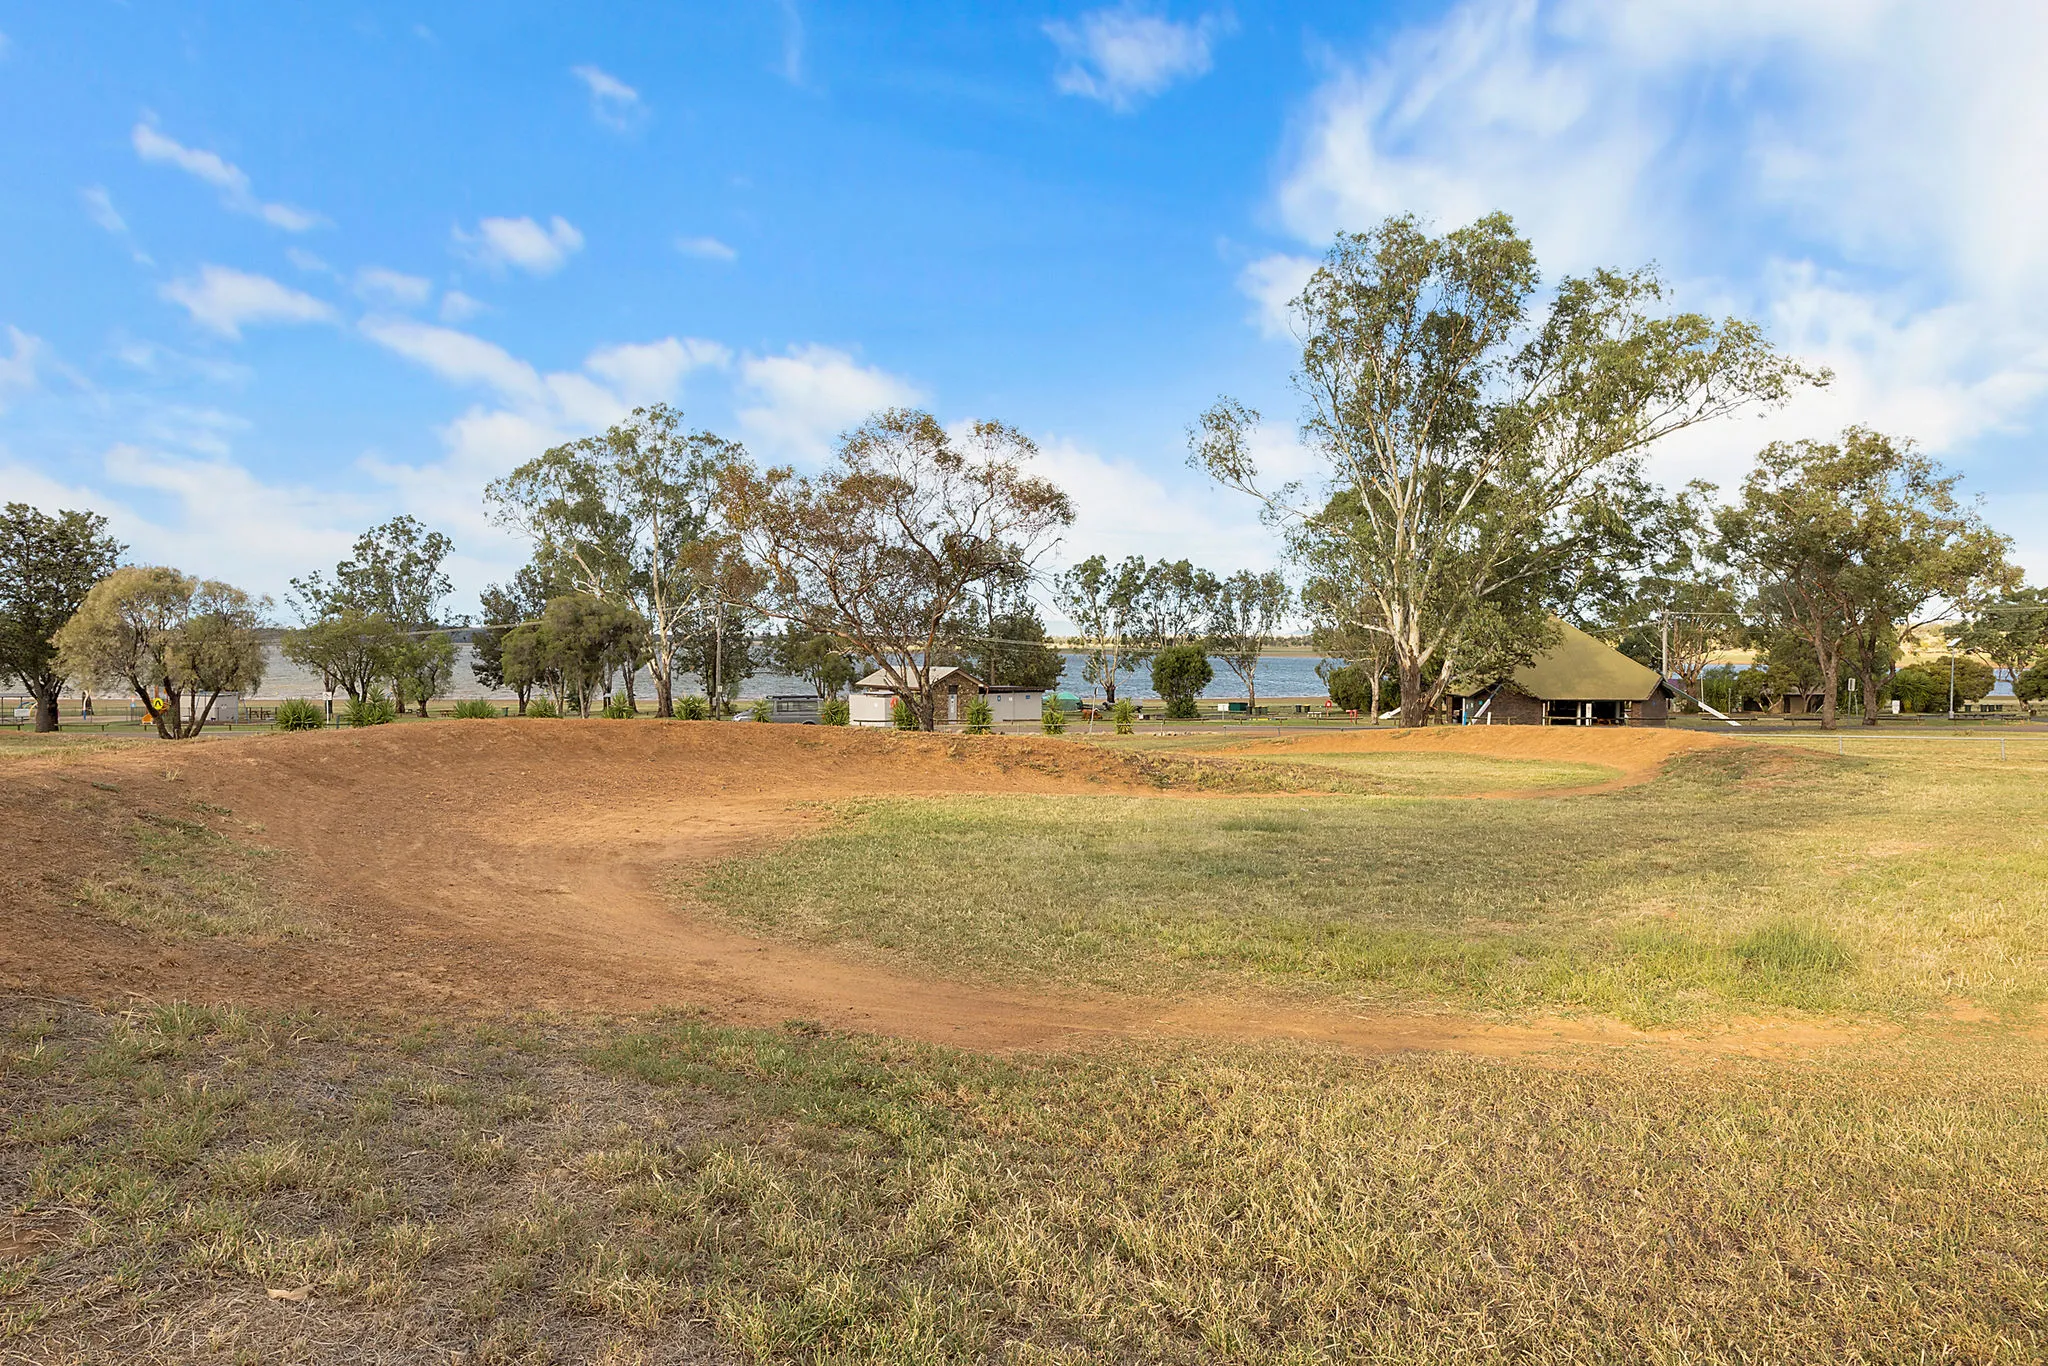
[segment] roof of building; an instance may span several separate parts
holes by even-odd
[[[956,666],[948,666],[933,671],[928,678],[934,686],[965,684],[980,688],[979,681],[966,671]],[[893,690],[894,685],[885,670],[877,670],[857,682],[854,686],[861,689],[882,690]]]
[[[1561,633],[1560,640],[1529,663],[1515,670],[1509,679],[1516,688],[1534,698],[1547,701],[1636,701],[1650,698],[1662,684],[1658,672],[1635,661],[1588,634],[1564,622],[1552,620]]]

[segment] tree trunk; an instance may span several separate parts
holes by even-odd
[[[53,687],[38,687],[33,689],[36,706],[35,711],[35,731],[39,733],[53,732],[58,729],[57,710],[57,689]]]
[[[672,682],[666,669],[655,671],[654,678],[656,697],[656,718],[661,719],[672,719],[674,714],[673,707]]]
[[[1424,693],[1422,662],[1419,658],[1400,657],[1398,661],[1401,689],[1401,712],[1400,725],[1405,728],[1421,727],[1427,725],[1427,711]]]
[[[1824,732],[1838,729],[1837,699],[1836,695],[1839,685],[1840,660],[1838,655],[1829,655],[1821,659],[1823,677],[1822,681],[1823,695],[1821,728]]]
[[[1375,667],[1369,681],[1369,702],[1372,724],[1377,726],[1381,710],[1381,677],[1383,669]]]
[[[1862,686],[1863,726],[1875,727],[1879,724],[1878,714],[1877,688],[1875,684],[1875,670],[1867,667],[1860,672],[1860,681]]]

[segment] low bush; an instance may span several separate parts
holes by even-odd
[[[323,728],[326,723],[325,713],[321,705],[307,699],[293,698],[281,702],[275,712],[272,723],[274,728],[280,731],[314,730]]]
[[[850,726],[850,702],[843,698],[832,698],[823,703],[820,710],[820,724],[836,726]]]
[[[1160,651],[1152,661],[1152,686],[1167,703],[1166,714],[1170,719],[1192,719],[1197,715],[1196,698],[1213,680],[1213,668],[1202,649],[1193,645],[1180,645]]]
[[[1110,713],[1116,735],[1130,735],[1134,733],[1135,707],[1128,698],[1118,700],[1113,706]]]
[[[691,721],[701,721],[709,719],[710,711],[708,699],[700,695],[686,695],[676,701],[675,714],[679,719]]]
[[[457,702],[452,711],[452,716],[458,719],[496,719],[500,714],[499,708],[487,699],[465,699]]]
[[[966,732],[970,734],[990,734],[993,728],[993,717],[992,708],[985,698],[975,697],[968,706],[964,718]]]
[[[1066,728],[1067,715],[1064,707],[1056,696],[1048,693],[1042,705],[1041,716],[1042,733],[1049,735],[1063,734]]]
[[[906,700],[899,698],[895,702],[892,712],[892,719],[896,730],[903,731],[916,731],[921,729],[915,712]]]
[[[539,695],[531,699],[524,714],[529,718],[556,719],[561,714],[552,699],[544,695]]]
[[[608,719],[632,719],[638,715],[635,703],[623,693],[613,694],[602,710],[601,715]]]
[[[342,719],[346,725],[359,728],[394,723],[398,716],[396,705],[388,695],[374,689],[359,700],[352,699],[344,708]]]
[[[756,701],[748,712],[753,721],[761,723],[769,722],[772,717],[772,708],[770,702],[764,698]]]

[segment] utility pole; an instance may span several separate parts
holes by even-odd
[[[1957,662],[1955,650],[1952,648],[1950,657],[1951,661],[1948,700],[1948,718],[1952,723],[1956,717],[1955,708],[1956,674]]]
[[[1661,675],[1664,681],[1668,683],[1670,676],[1669,653],[1669,613],[1667,608],[1661,619],[1661,658],[1662,662]]]

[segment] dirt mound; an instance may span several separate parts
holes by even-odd
[[[294,735],[17,762],[0,775],[0,812],[18,856],[0,867],[0,988],[99,999],[133,996],[491,1013],[530,1007],[578,1012],[694,1008],[721,1022],[776,1025],[792,1019],[994,1049],[1133,1032],[1324,1038],[1349,1048],[1471,1045],[1469,1024],[1376,1023],[1350,1015],[1329,1024],[1194,1002],[1098,1000],[936,981],[734,933],[681,912],[656,888],[677,869],[768,846],[827,818],[827,801],[858,796],[972,793],[1157,793],[1163,783],[1197,791],[1231,766],[1054,741],[681,723],[477,721]],[[180,939],[121,923],[82,892],[95,878],[166,860],[160,841],[190,837],[210,849],[261,846],[264,899],[284,901],[314,933]],[[1637,770],[1703,738],[1677,735],[1495,732],[1314,736],[1296,745],[1472,748],[1485,753],[1585,757]],[[235,871],[205,863],[186,885],[209,892]]]
[[[1614,769],[1620,774],[1614,781],[1581,787],[1544,790],[1544,796],[1571,796],[1635,785],[1652,780],[1672,757],[1681,753],[1739,743],[1731,737],[1668,728],[1546,726],[1441,726],[1415,729],[1353,730],[1239,741],[1204,750],[1218,754],[1283,760],[1291,755],[1424,752],[1469,754],[1502,759],[1550,760],[1593,764]]]

